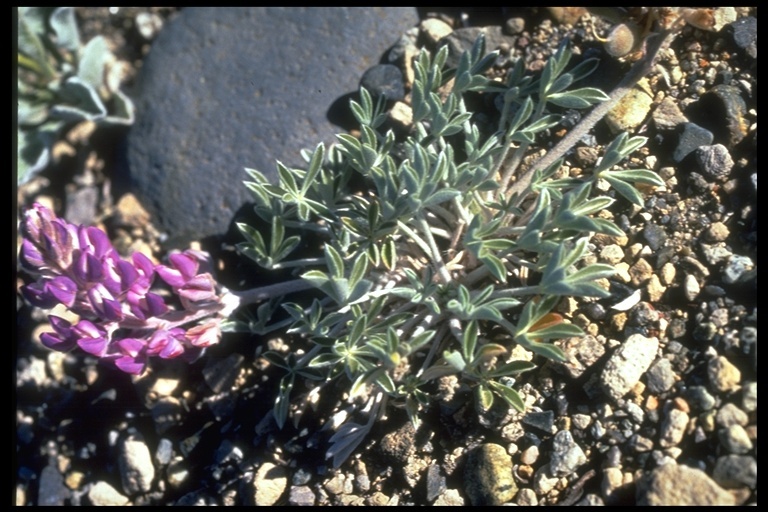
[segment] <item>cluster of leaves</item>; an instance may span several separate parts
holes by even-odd
[[[584,108],[608,98],[595,88],[567,88],[596,69],[592,58],[566,71],[572,53],[563,44],[537,77],[527,76],[520,60],[504,82],[490,81],[484,74],[496,61],[496,53],[486,55],[482,36],[454,69],[444,69],[448,50],[444,47],[433,56],[425,50],[414,60],[415,79],[412,90],[413,128],[401,143],[392,132],[380,130],[387,115],[364,89],[351,107],[361,126],[360,136],[338,135],[339,144],[327,151],[321,143],[307,158],[307,169],[290,169],[278,162],[279,183],[273,185],[260,172],[247,168],[257,214],[273,226],[268,245],[258,231],[244,223],[238,226],[246,239],[238,248],[265,268],[290,268],[323,293],[312,301],[280,304],[289,315],[289,332],[307,338],[312,348],[303,353],[266,353],[266,359],[285,370],[274,412],[281,427],[291,413],[291,394],[297,377],[316,381],[317,393],[339,378],[349,380],[349,402],[365,405],[370,418],[364,426],[348,420],[336,430],[328,455],[336,466],[343,462],[367,434],[378,411],[388,402],[404,407],[416,425],[420,410],[429,405],[435,380],[454,374],[474,389],[479,410],[487,410],[498,399],[522,412],[525,402],[513,386],[516,376],[533,368],[532,354],[563,362],[566,355],[550,341],[584,334],[581,329],[552,311],[563,297],[604,297],[613,266],[583,263],[593,233],[624,234],[612,221],[595,215],[616,199],[593,193],[599,180],[633,203],[643,204],[635,184],[663,185],[659,177],[650,170],[614,170],[615,165],[643,144],[644,138],[622,135],[612,142],[592,173],[579,178],[552,178],[562,162],[538,170],[527,189],[510,197],[508,185],[530,144],[561,120],[557,108]],[[502,94],[503,108],[497,132],[487,138],[482,137],[464,103],[466,94]],[[309,258],[289,259],[305,233],[323,239],[322,254]],[[269,319],[277,301],[260,308],[260,321],[250,327],[263,333],[272,329]],[[531,352],[527,357],[511,356],[515,344]]]
[[[108,48],[106,39],[100,35],[82,46],[73,8],[18,7],[18,156],[18,184],[24,183],[50,163],[52,145],[66,127],[83,120],[89,120],[101,125],[131,125],[134,118],[134,105],[119,89],[121,77],[118,67],[113,66],[115,58]]]

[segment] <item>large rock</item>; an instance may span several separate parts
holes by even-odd
[[[320,142],[333,143],[335,133],[345,131],[330,121],[335,119],[331,107],[347,101],[346,96],[357,91],[363,72],[381,62],[386,51],[398,41],[403,32],[416,25],[419,19],[415,8],[187,8],[160,33],[145,61],[137,85],[137,118],[129,136],[127,152],[131,186],[154,217],[156,225],[178,243],[225,233],[237,210],[251,199],[241,181],[248,179],[242,168],[251,167],[274,179],[276,158],[290,166],[301,166],[300,149],[313,148]]]

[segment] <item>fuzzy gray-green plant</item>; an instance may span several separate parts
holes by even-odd
[[[129,125],[133,123],[134,107],[130,99],[118,89],[120,77],[110,73],[115,58],[110,51],[104,37],[95,37],[82,46],[73,8],[18,7],[18,123],[17,127],[18,147],[18,184],[24,183],[49,164],[51,147],[66,126],[78,121],[91,120],[98,124]]]
[[[268,269],[291,269],[319,292],[305,301],[271,301],[259,307],[258,318],[248,326],[235,322],[231,326],[264,333],[280,328],[307,340],[307,351],[265,352],[266,359],[285,370],[273,412],[280,427],[296,412],[294,386],[300,378],[315,382],[306,400],[321,394],[339,379],[347,383],[350,409],[369,414],[364,424],[337,416],[328,456],[337,467],[356,449],[387,404],[404,407],[415,426],[421,411],[430,405],[437,380],[452,374],[474,389],[478,410],[488,410],[497,399],[522,412],[525,403],[514,386],[516,375],[533,369],[536,356],[563,362],[566,356],[553,340],[583,335],[583,330],[552,311],[564,297],[606,297],[606,279],[616,272],[610,265],[583,262],[589,252],[588,241],[593,234],[624,235],[607,217],[597,215],[616,200],[599,190],[610,190],[642,207],[643,199],[635,184],[664,185],[651,170],[617,170],[615,165],[644,144],[645,138],[622,135],[609,144],[593,171],[578,177],[554,177],[563,160],[536,170],[530,184],[517,191],[514,186],[524,156],[537,137],[562,121],[556,107],[582,109],[609,99],[600,89],[571,86],[594,71],[597,62],[591,58],[569,69],[571,51],[563,44],[537,77],[526,75],[521,58],[501,83],[485,76],[498,55],[485,53],[482,37],[454,69],[445,69],[446,47],[433,56],[425,50],[414,60],[415,79],[412,91],[413,128],[403,143],[381,128],[387,116],[364,89],[351,107],[361,126],[360,136],[338,135],[339,144],[326,151],[322,143],[307,157],[307,170],[292,169],[278,163],[279,184],[270,183],[260,172],[248,168],[256,213],[272,227],[267,237],[248,224],[238,224],[246,241],[238,245],[241,252]],[[465,94],[501,95],[503,105],[496,133],[483,137],[466,108]],[[291,259],[305,236],[322,242],[317,254]],[[528,350],[528,357],[511,357],[515,345]],[[271,320],[280,307],[288,314],[287,319]]]

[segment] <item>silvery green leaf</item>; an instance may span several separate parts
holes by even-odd
[[[383,368],[379,370],[378,368],[379,372],[376,376],[375,382],[386,392],[391,394],[396,392],[396,386],[390,375],[383,370]]]
[[[236,223],[236,225],[241,234],[245,237],[247,241],[253,245],[259,251],[266,256],[266,247],[263,239],[259,231],[247,224],[243,223]]]
[[[618,163],[626,156],[623,152],[622,149],[628,137],[627,132],[621,132],[605,149],[604,154],[595,170],[596,172],[600,170],[607,170]]]
[[[499,323],[503,320],[503,317],[498,309],[490,305],[481,305],[476,307],[471,307],[466,309],[466,316],[474,320],[489,321]]]
[[[440,204],[453,199],[453,198],[461,196],[461,192],[457,190],[453,189],[443,189],[437,191],[432,194],[423,202],[423,206],[426,207],[433,205]]]
[[[301,275],[302,279],[309,281],[314,287],[319,288],[326,284],[330,280],[329,276],[321,271],[317,270],[310,270]]]
[[[605,264],[594,263],[583,268],[569,275],[567,279],[570,283],[585,282],[592,282],[600,279],[612,277],[616,274],[616,270],[613,266]]]
[[[519,107],[508,127],[507,132],[509,134],[516,132],[520,126],[528,120],[533,112],[533,100],[528,96]]]
[[[43,135],[36,131],[17,130],[17,184],[20,185],[25,183],[41,171],[47,167],[50,160],[50,154],[49,143],[46,142],[47,136]]]
[[[392,271],[396,268],[397,256],[397,251],[396,246],[394,241],[390,236],[384,243],[381,248],[381,254],[382,262],[388,270]]]
[[[111,99],[111,103],[112,110],[103,118],[98,121],[101,124],[132,126],[135,119],[135,106],[130,98],[118,90],[113,92]]]
[[[449,363],[451,367],[460,372],[463,371],[466,366],[466,362],[460,353],[456,351],[444,351],[443,354],[444,359]]]
[[[624,236],[627,234],[622,230],[614,223],[606,219],[598,218],[593,218],[592,221],[595,226],[595,232],[602,233],[614,236]]]
[[[610,175],[606,173],[603,177],[617,192],[631,202],[639,206],[643,207],[643,198],[639,191],[632,185]]]
[[[548,96],[555,93],[558,93],[569,87],[574,80],[573,76],[569,73],[565,73],[557,78],[552,84],[549,88],[547,94]]]
[[[17,122],[19,126],[32,126],[41,124],[48,118],[48,106],[46,103],[38,101],[33,101],[19,97],[17,100]]]
[[[659,175],[653,171],[645,169],[635,169],[631,170],[626,170],[610,171],[607,175],[626,182],[639,183],[655,186],[664,186],[665,184]]]
[[[338,468],[354,451],[357,447],[367,436],[373,423],[366,425],[362,425],[350,422],[342,425],[330,439],[331,446],[326,453],[326,458],[332,458],[332,464],[334,468]]]
[[[585,108],[600,102],[606,101],[610,98],[604,92],[596,88],[587,87],[587,88],[576,89],[561,93],[557,93],[547,96],[546,100],[558,106],[565,108]]]
[[[541,118],[529,125],[524,128],[524,131],[529,133],[534,134],[539,132],[550,128],[558,124],[562,118],[556,115],[548,115]]]
[[[336,354],[331,354],[327,353],[325,354],[321,354],[312,358],[308,365],[313,368],[324,368],[328,366],[332,366],[337,364],[341,361],[341,357]]]
[[[351,293],[347,296],[346,300],[351,303],[353,303],[364,300],[368,293],[372,289],[373,284],[370,280],[362,279],[353,287]]]
[[[495,381],[489,381],[488,384],[493,390],[498,395],[510,406],[521,412],[525,412],[525,404],[517,391],[512,388],[499,383]]]
[[[480,256],[479,258],[497,280],[502,283],[506,283],[506,275],[507,271],[502,261],[497,257],[492,254],[488,253]]]
[[[592,74],[597,68],[600,62],[599,59],[594,58],[590,58],[585,60],[570,70],[569,72],[573,77],[573,81],[575,82],[584,78]]]
[[[589,215],[608,208],[615,200],[606,196],[600,196],[582,202],[573,207],[573,212],[577,215]]]
[[[73,7],[59,7],[52,12],[50,19],[50,25],[56,37],[56,43],[58,47],[67,49],[72,52],[78,51],[80,47],[80,37]]]
[[[550,343],[540,343],[533,341],[520,339],[522,340],[516,340],[527,349],[539,355],[541,355],[549,359],[556,361],[563,362],[567,361],[567,355],[558,347]]]
[[[580,336],[584,336],[584,331],[579,327],[573,324],[567,323],[562,323],[550,326],[538,330],[530,331],[526,333],[529,338],[536,339],[544,341],[552,339],[557,339]]]
[[[282,429],[287,419],[290,405],[290,395],[294,382],[294,374],[291,373],[283,377],[280,382],[278,396],[273,411],[274,416],[279,429]]]
[[[475,388],[477,403],[480,410],[484,412],[489,410],[493,404],[493,394],[485,385],[481,384]]]
[[[516,360],[498,366],[488,372],[488,376],[496,378],[503,377],[510,377],[530,370],[536,368],[535,364],[528,361]]]
[[[286,258],[301,242],[301,238],[298,236],[291,236],[284,241],[276,252],[272,256],[275,262],[279,262]]]
[[[98,120],[104,117],[107,113],[106,108],[95,90],[88,84],[77,77],[69,77],[61,86],[59,92],[65,103],[52,106],[50,113],[51,117],[61,119],[65,121]]]
[[[476,320],[472,320],[465,327],[462,339],[462,350],[464,361],[470,361],[474,359],[475,349],[477,344],[478,334],[478,328]]]
[[[78,67],[78,77],[85,83],[98,90],[105,85],[106,72],[105,67],[108,60],[112,55],[107,45],[106,39],[102,36],[97,36],[90,40],[84,48]]]
[[[324,248],[326,262],[332,278],[339,278],[344,277],[344,263],[342,257],[332,245],[326,244]]]
[[[360,254],[355,261],[351,272],[349,278],[350,285],[354,288],[364,275],[367,269],[368,264],[368,260],[365,254]]]
[[[325,148],[323,143],[319,143],[312,155],[306,174],[303,179],[304,183],[301,189],[301,194],[305,195],[310,188],[314,183],[322,167],[325,153]]]
[[[280,181],[280,185],[286,190],[288,194],[297,196],[299,191],[294,174],[294,173],[279,161],[277,161],[276,164]]]

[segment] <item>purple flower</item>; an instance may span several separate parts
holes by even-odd
[[[216,282],[208,271],[209,263],[203,253],[191,250],[170,255],[170,266],[154,265],[148,257],[138,252],[133,254],[131,261],[123,260],[112,246],[106,233],[95,227],[76,226],[54,216],[51,211],[36,203],[26,212],[20,256],[22,267],[38,279],[22,288],[22,295],[35,306],[47,308],[62,304],[81,318],[75,325],[59,317],[48,316],[54,332],[41,334],[41,343],[54,350],[67,351],[77,347],[88,353],[108,361],[127,373],[140,374],[145,370],[150,357],[196,359],[204,348],[217,343],[220,337],[220,312],[224,307]],[[171,289],[164,293],[157,289],[153,281],[156,272]]]

